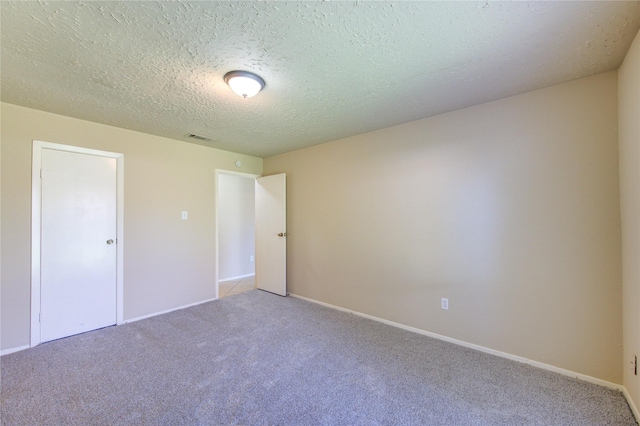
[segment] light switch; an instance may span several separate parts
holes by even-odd
[[[182,220],[188,220],[188,211],[182,211]]]

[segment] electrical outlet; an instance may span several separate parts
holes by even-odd
[[[183,211],[182,210],[181,215],[182,220],[188,220],[188,211]]]
[[[250,257],[250,262],[254,262],[255,258],[252,254]]]
[[[449,303],[447,298],[441,298],[441,308],[444,310],[448,310],[449,308]]]

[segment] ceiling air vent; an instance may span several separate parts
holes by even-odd
[[[202,141],[212,141],[212,139],[202,136],[194,134],[187,134],[186,137]]]

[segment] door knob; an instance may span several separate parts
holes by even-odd
[[[279,233],[278,236],[281,237],[286,237],[287,235],[287,233]]]
[[[114,243],[113,239],[110,239],[106,241],[107,245],[108,243],[109,245]]]

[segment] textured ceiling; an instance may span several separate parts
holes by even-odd
[[[1,101],[185,141],[189,132],[213,139],[203,145],[264,157],[393,125],[618,68],[640,24],[640,2],[593,1],[551,2],[368,2],[198,2],[1,1]],[[237,69],[254,71],[266,79],[266,89],[254,98],[243,99],[233,94],[223,80],[224,73]]]

